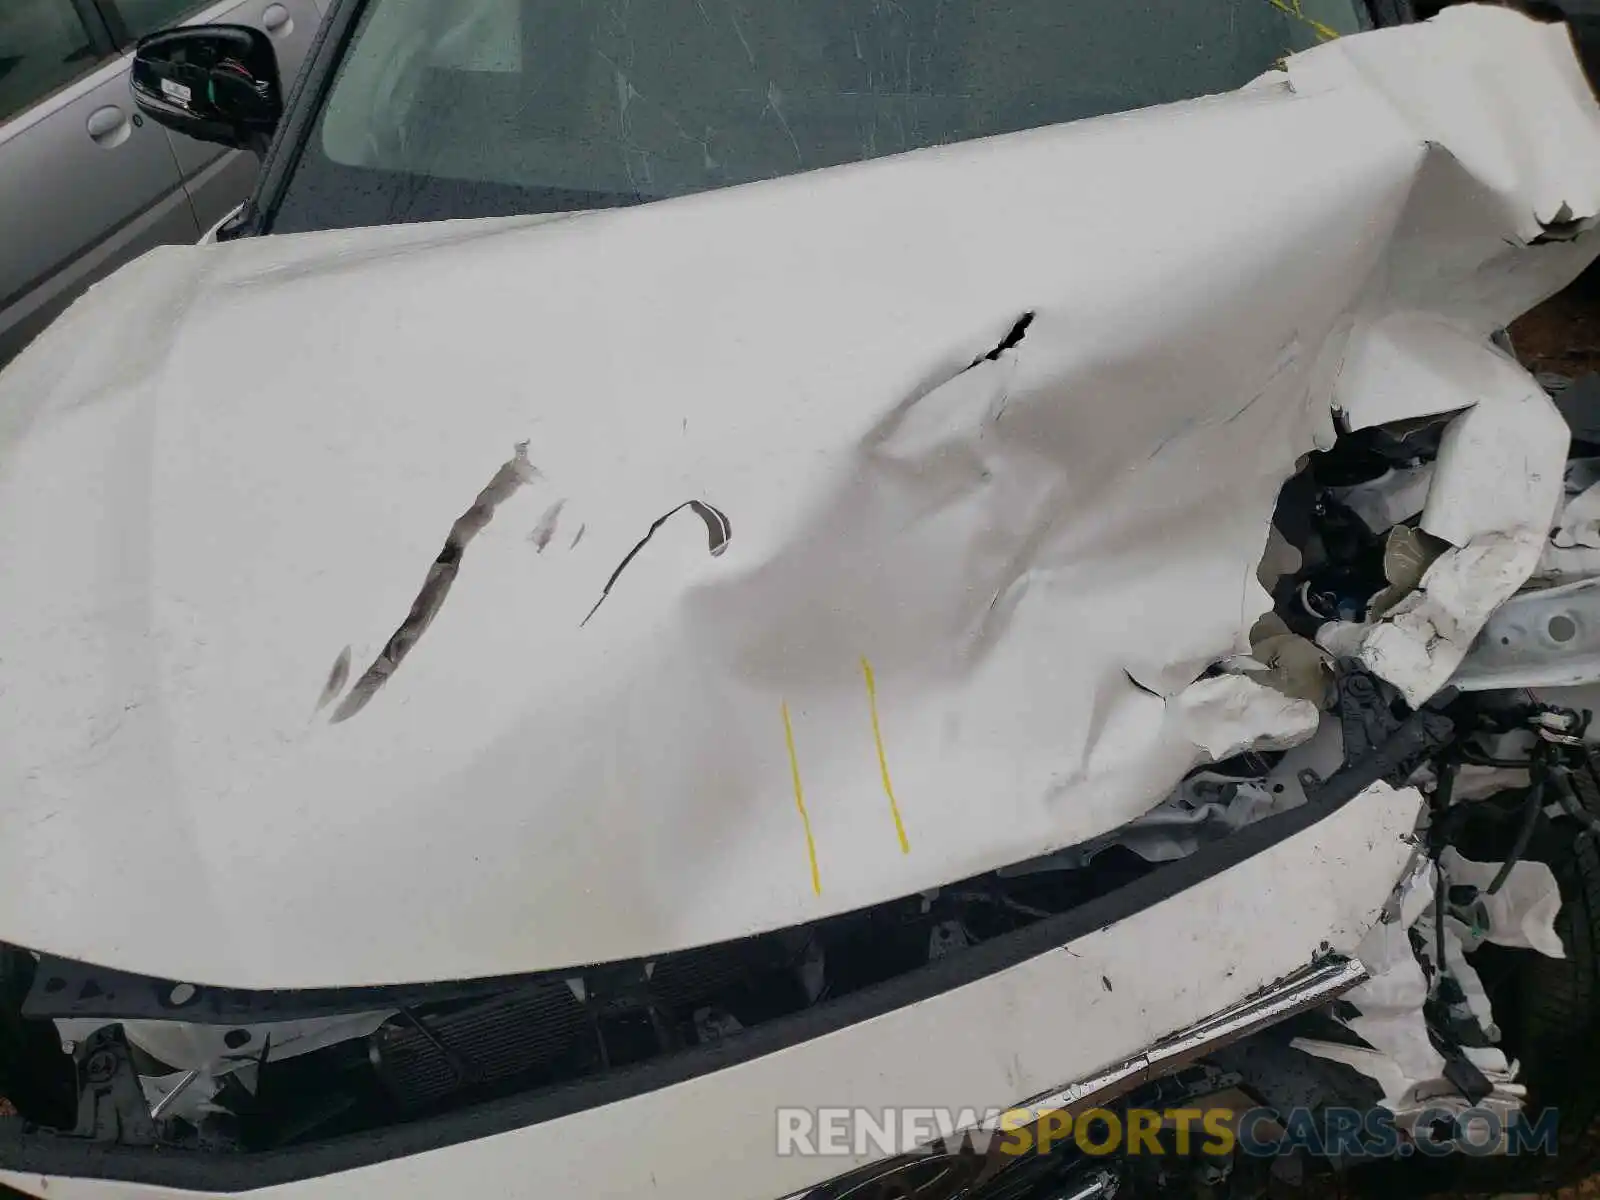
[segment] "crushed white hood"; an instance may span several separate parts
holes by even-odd
[[[613,212],[558,219],[325,234],[159,251],[95,289],[0,378],[0,940],[147,974],[248,988],[370,984],[504,974],[654,954],[816,919],[1010,864],[1105,833],[1156,805],[1208,746],[1222,753],[1251,728],[1277,745],[1309,732],[1293,700],[1187,691],[1212,662],[1248,650],[1246,632],[1271,603],[1255,578],[1278,489],[1303,453],[1332,441],[1334,397],[1360,425],[1475,403],[1473,358],[1490,332],[1570,280],[1600,249],[1594,235],[1550,241],[1600,211],[1600,115],[1561,27],[1471,7],[1429,23],[1320,46],[1239,93]],[[410,612],[449,536],[460,562],[431,622],[364,706],[348,697]],[[1400,377],[1429,379],[1428,396],[1391,386]],[[676,509],[612,583],[623,558]]]

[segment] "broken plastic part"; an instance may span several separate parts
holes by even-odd
[[[1213,762],[1220,762],[1246,751],[1284,750],[1304,742],[1316,733],[1321,715],[1316,703],[1283,694],[1248,676],[1224,674],[1198,680],[1169,701],[1169,707],[1188,735]]]
[[[1501,864],[1476,862],[1468,859],[1452,848],[1447,848],[1439,860],[1452,884],[1470,884],[1479,889],[1487,920],[1482,939],[1506,947],[1531,949],[1552,958],[1565,958],[1565,951],[1555,925],[1562,901],[1556,878],[1547,864],[1529,859],[1516,862],[1499,891],[1490,894],[1488,887],[1500,870]]]
[[[1472,1037],[1498,1040],[1489,998],[1476,972],[1464,955],[1459,922],[1445,915],[1446,898],[1432,883],[1434,864],[1424,858],[1401,880],[1392,909],[1393,919],[1376,926],[1364,940],[1359,953],[1370,978],[1348,993],[1335,1018],[1366,1044],[1352,1045],[1313,1038],[1295,1038],[1291,1044],[1301,1051],[1350,1066],[1375,1081],[1381,1089],[1381,1103],[1408,1125],[1432,1105],[1441,1110],[1465,1111],[1468,1107],[1487,1104],[1505,1116],[1519,1108],[1527,1090],[1516,1081],[1518,1067],[1492,1046],[1462,1046],[1441,1023],[1447,1018],[1474,1031]],[[1462,872],[1466,860],[1447,847],[1443,861],[1446,871]],[[1476,863],[1464,873],[1487,878],[1496,868]],[[1428,931],[1438,924],[1437,942]]]
[[[1368,619],[1379,619],[1394,609],[1399,602],[1418,588],[1429,567],[1449,548],[1448,543],[1408,526],[1397,526],[1390,530],[1385,543],[1383,569],[1390,586],[1373,598],[1368,608]]]
[[[1455,723],[1441,711],[1455,697],[1452,690],[1438,695],[1425,707],[1401,719],[1395,718],[1384,694],[1359,664],[1349,664],[1340,674],[1340,720],[1346,737],[1344,765],[1323,781],[1309,775],[1305,780],[1307,799],[1321,803],[1337,803],[1368,788],[1380,780],[1396,785],[1404,781],[1425,758],[1447,745],[1455,734]]]
[[[1310,640],[1286,631],[1270,633],[1255,640],[1265,629],[1272,628],[1264,617],[1252,632],[1252,665],[1243,665],[1240,669],[1260,682],[1288,696],[1311,702],[1321,708],[1327,708],[1333,677],[1333,658]],[[1282,622],[1273,618],[1277,627],[1282,628]]]
[[[1530,574],[1538,558],[1542,539],[1526,531],[1511,535],[1491,534],[1475,539],[1464,548],[1447,551],[1428,568],[1417,590],[1404,598],[1361,636],[1361,660],[1375,673],[1393,683],[1411,706],[1421,705],[1451,679],[1494,611],[1514,594]]]

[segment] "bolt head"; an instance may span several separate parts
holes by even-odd
[[[108,1051],[99,1051],[90,1056],[85,1068],[85,1073],[90,1082],[98,1084],[108,1082],[116,1072],[117,1060],[116,1055]]]

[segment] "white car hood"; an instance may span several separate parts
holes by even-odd
[[[326,234],[157,251],[94,290],[0,378],[0,940],[197,984],[276,988],[437,981],[646,956],[816,919],[936,886],[1094,837],[1148,810],[1203,757],[1306,736],[1307,713],[1268,689],[1194,681],[1209,664],[1238,652],[1269,599],[1255,579],[1278,489],[1303,454],[1332,440],[1334,406],[1376,421],[1470,405],[1488,333],[1568,281],[1597,253],[1594,235],[1563,239],[1600,210],[1600,115],[1562,27],[1469,7],[1431,23],[1329,43],[1235,94],[597,215]],[[422,630],[376,692],[360,683],[414,610]],[[431,570],[451,538],[459,570]]]

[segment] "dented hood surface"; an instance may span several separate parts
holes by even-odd
[[[1585,225],[1600,208],[1600,116],[1562,27],[1469,7],[1427,24],[1331,42],[1234,95],[934,150],[619,212],[272,239],[156,252],[93,291],[0,378],[0,940],[148,974],[237,987],[341,986],[485,976],[656,954],[851,911],[1086,840],[1150,810],[1197,761],[1306,736],[1316,713],[1246,681],[1195,680],[1237,652],[1270,602],[1256,578],[1278,489],[1300,456],[1334,438],[1333,407],[1386,421],[1423,402],[1395,379],[1428,379],[1430,411],[1470,407],[1488,334],[1572,278],[1597,252]]]

